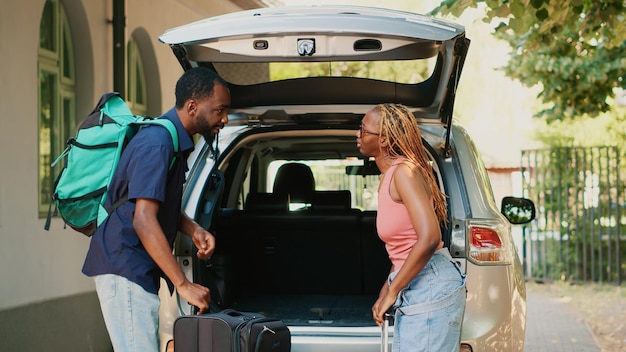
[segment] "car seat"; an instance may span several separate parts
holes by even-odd
[[[288,194],[291,203],[301,203],[310,204],[315,190],[315,182],[313,174],[309,166],[301,163],[294,163],[285,163],[278,169],[273,186],[273,192],[279,194]]]

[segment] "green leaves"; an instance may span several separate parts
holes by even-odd
[[[547,10],[544,8],[540,9],[536,12],[536,18],[540,21],[542,21],[548,18],[549,14]]]
[[[530,3],[533,8],[538,9],[543,5],[545,1],[543,0],[531,0]]]
[[[459,16],[467,8],[481,6],[486,8],[485,23],[495,23],[495,35],[509,42],[513,50],[510,61],[505,68],[507,75],[530,87],[540,85],[543,89],[538,98],[547,108],[540,111],[537,115],[551,121],[575,118],[585,115],[594,117],[611,109],[609,102],[613,95],[613,87],[626,88],[626,21],[624,0],[447,0],[434,10],[434,14]]]

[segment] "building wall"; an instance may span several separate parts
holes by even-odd
[[[38,77],[37,65],[40,22],[45,0],[3,1],[0,13],[0,83],[0,204],[0,279],[0,349],[10,351],[25,351],[36,350],[57,351],[110,350],[92,280],[80,273],[89,240],[71,229],[65,229],[60,218],[53,219],[49,233],[43,229],[45,220],[38,214]],[[210,16],[240,10],[242,6],[253,6],[262,3],[254,0],[233,2],[221,0],[126,0],[126,40],[132,35],[142,52],[148,81],[149,113],[156,115],[174,105],[174,84],[183,71],[168,47],[157,40],[166,29]],[[112,45],[112,0],[59,0],[64,6],[70,24],[76,60],[76,109],[78,120],[89,113],[102,93],[113,90]]]

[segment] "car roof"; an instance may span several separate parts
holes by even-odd
[[[251,84],[230,84],[233,111],[254,112],[261,116],[264,111],[315,109],[339,113],[365,111],[373,105],[384,102],[404,104],[413,110],[418,119],[450,125],[455,93],[469,43],[463,26],[429,16],[394,10],[357,6],[321,6],[282,6],[242,11],[209,18],[167,30],[159,37],[160,41],[170,46],[185,70],[200,65],[213,68],[219,63],[239,64],[284,62],[371,61],[408,60],[436,58],[436,65],[430,77],[422,82],[411,84],[374,79],[351,77],[309,77]]]

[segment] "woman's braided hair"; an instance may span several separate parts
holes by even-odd
[[[419,127],[413,114],[405,105],[386,103],[377,105],[376,108],[380,114],[380,123],[379,130],[382,137],[386,137],[389,143],[388,150],[389,156],[393,158],[403,157],[412,163],[416,165],[430,188],[433,198],[433,204],[435,212],[439,220],[440,224],[447,224],[447,213],[446,196],[440,189],[434,176],[432,168],[424,147]]]

